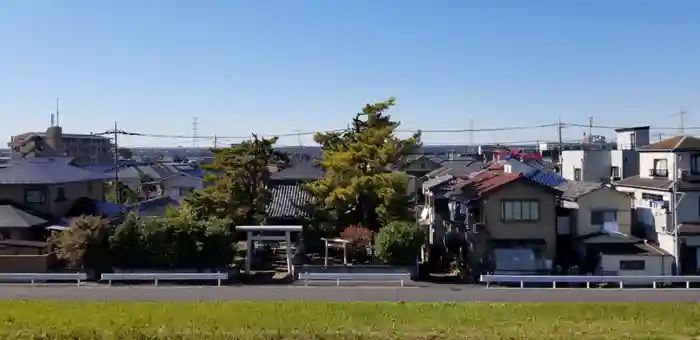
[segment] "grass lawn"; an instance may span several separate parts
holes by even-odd
[[[0,301],[0,339],[199,339],[204,340],[227,339],[435,339],[535,339],[697,339],[700,334],[700,304],[579,304],[573,303],[559,304],[415,303],[337,303],[315,302],[214,302],[186,303],[28,301]]]

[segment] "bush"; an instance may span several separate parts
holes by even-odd
[[[109,244],[109,238],[112,233],[112,229],[106,220],[93,216],[81,216],[73,219],[70,223],[68,230],[53,233],[49,239],[57,258],[67,264],[69,268],[77,269],[82,268],[93,269],[100,271],[110,267]]]
[[[356,225],[347,226],[341,233],[339,237],[350,242],[346,245],[348,253],[349,260],[356,260],[359,262],[363,263],[370,260],[368,249],[370,249],[374,233],[369,229]]]
[[[405,221],[394,221],[379,230],[375,238],[375,245],[377,253],[385,262],[395,265],[410,265],[415,264],[416,257],[420,249],[425,243],[425,233],[413,225],[413,223]]]

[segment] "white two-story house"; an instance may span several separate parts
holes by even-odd
[[[697,224],[700,220],[700,139],[692,136],[675,136],[638,149],[639,153],[639,175],[623,179],[614,183],[618,191],[629,193],[633,197],[636,225],[642,228],[636,231],[646,238],[658,241],[661,248],[677,257],[674,232],[677,225],[683,230],[683,225]],[[688,253],[686,247],[695,247],[695,258],[687,263],[693,263],[696,271],[700,262],[700,234],[693,236],[685,233],[684,239],[679,241],[679,248],[684,253]],[[675,200],[673,196],[674,181],[676,190]]]

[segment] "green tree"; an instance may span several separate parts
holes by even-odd
[[[135,203],[139,201],[139,192],[130,188],[122,182],[116,182],[117,187],[119,194],[119,200],[115,195],[114,185],[115,181],[111,181],[106,185],[105,198],[107,202],[118,204],[131,204]]]
[[[318,200],[323,210],[334,213],[337,226],[358,225],[377,231],[382,224],[392,220],[406,218],[410,215],[407,197],[408,176],[402,173],[391,171],[391,166],[402,163],[407,155],[420,146],[420,131],[405,140],[395,136],[399,124],[386,113],[395,103],[394,97],[386,101],[367,105],[355,117],[350,128],[343,132],[317,133],[313,139],[322,146],[323,160],[319,163],[326,171],[325,177],[311,183],[306,187]]]
[[[127,268],[132,269],[144,267],[147,263],[145,261],[149,255],[143,244],[141,220],[133,213],[128,213],[120,225],[115,229],[114,233],[109,240],[110,251],[114,260],[114,265],[119,268]]]
[[[425,233],[416,227],[412,222],[406,221],[393,221],[379,231],[375,237],[375,249],[380,258],[390,264],[397,265],[410,265],[415,264],[416,258],[421,246],[425,244]]]
[[[68,230],[53,233],[49,239],[59,260],[63,260],[71,268],[83,268],[100,272],[110,267],[112,263],[109,248],[109,239],[112,233],[112,228],[105,220],[95,216],[80,216],[72,220]]]
[[[214,217],[231,220],[235,225],[250,224],[259,224],[264,221],[266,214],[266,207],[271,199],[268,184],[270,177],[269,163],[281,160],[286,160],[286,156],[273,148],[277,138],[259,138],[254,134],[252,139],[231,147],[218,149],[211,149],[215,160],[210,164],[204,165],[203,169],[209,171],[203,180],[209,184],[202,192],[196,192],[191,197],[186,199],[185,205],[199,220]]]

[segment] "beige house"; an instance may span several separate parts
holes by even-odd
[[[450,195],[458,207],[452,208],[454,216],[464,212],[466,223],[469,231],[468,236],[473,243],[474,258],[489,258],[490,267],[481,270],[500,272],[548,272],[556,255],[557,245],[556,209],[561,192],[556,189],[543,185],[516,174],[488,171],[482,171],[471,178],[457,183]]]
[[[569,181],[555,187],[562,191],[562,206],[569,209],[570,214],[562,214],[559,219],[559,234],[566,235],[581,236],[601,232],[607,221],[609,226],[614,225],[618,232],[628,235],[632,235],[632,198],[627,194],[600,183]]]
[[[671,275],[672,271],[673,257],[655,245],[641,239],[632,236],[632,216],[633,197],[601,183],[569,181],[556,187],[563,191],[561,204],[563,208],[558,217],[560,235],[572,237],[574,241],[572,248],[576,253],[583,271],[603,275]]]

